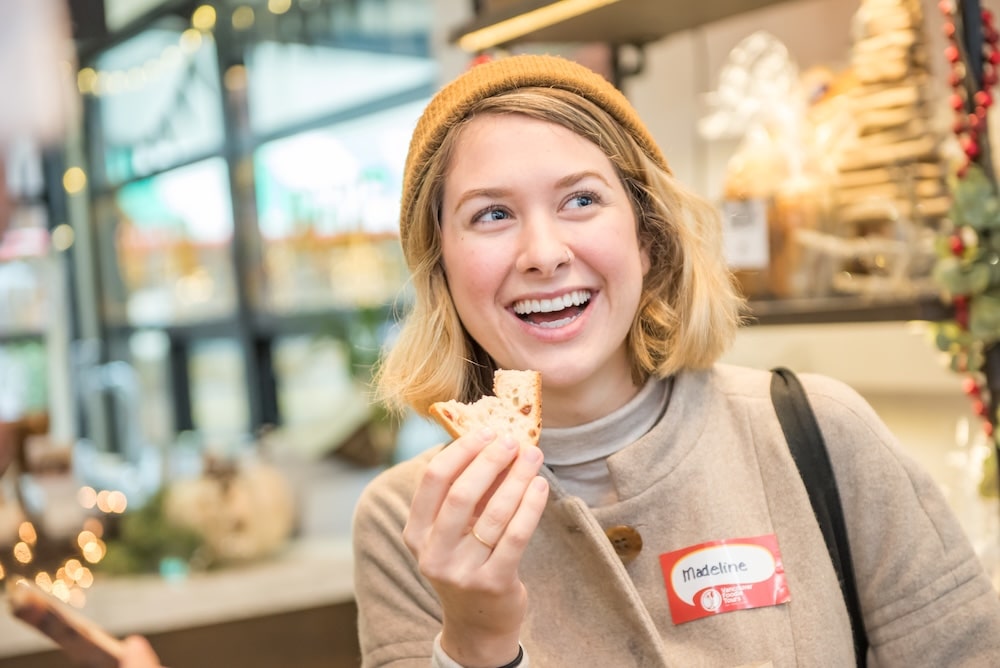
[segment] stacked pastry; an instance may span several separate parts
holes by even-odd
[[[835,192],[835,218],[843,227],[840,231],[843,237],[874,237],[880,239],[903,239],[918,246],[922,233],[935,229],[947,213],[950,201],[946,189],[946,167],[942,152],[944,135],[933,123],[937,102],[934,98],[929,51],[923,29],[923,11],[919,0],[863,0],[855,17],[854,38],[851,52],[852,68],[857,84],[849,94],[848,100],[857,134],[844,148],[838,159]],[[926,268],[917,261],[906,273],[919,272]]]

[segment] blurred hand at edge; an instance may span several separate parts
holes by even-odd
[[[159,659],[148,641],[143,636],[128,636],[124,641],[124,653],[119,663],[119,668],[162,668]]]

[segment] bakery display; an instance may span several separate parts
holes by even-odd
[[[935,122],[936,100],[921,2],[917,0],[862,0],[854,22],[850,65],[856,84],[846,95],[846,106],[854,127],[836,158],[832,217],[837,223],[836,236],[843,241],[837,248],[843,269],[835,278],[834,287],[841,292],[856,293],[918,288],[929,273],[934,258],[933,241],[950,208],[946,179],[945,134]]]

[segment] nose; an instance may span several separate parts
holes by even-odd
[[[574,256],[569,247],[568,239],[563,237],[568,233],[559,227],[558,223],[547,219],[535,218],[525,223],[521,229],[518,255],[515,266],[518,271],[524,273],[534,273],[544,276],[553,275],[558,268],[571,262]]]

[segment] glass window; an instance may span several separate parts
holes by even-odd
[[[105,314],[113,324],[164,325],[195,322],[231,314],[235,307],[234,281],[231,254],[233,219],[227,168],[223,159],[213,158],[125,185],[112,195],[106,196],[96,202],[96,217],[102,248],[110,252],[102,267]]]
[[[107,438],[114,439],[114,448],[125,458],[134,462],[138,461],[145,450],[168,443],[173,439],[173,408],[169,395],[169,341],[164,333],[145,329],[126,336],[112,336],[107,341],[107,360],[99,363],[97,342],[92,340],[79,346],[74,356],[83,400],[87,404],[89,419],[112,420],[103,429]],[[100,430],[92,429],[92,436],[97,436],[100,449],[111,449],[111,444],[103,441],[98,434]]]
[[[0,334],[21,334],[33,332],[42,333],[48,321],[48,303],[49,282],[51,278],[50,237],[47,227],[48,219],[46,209],[41,205],[21,205],[14,209],[6,231],[0,239]]]
[[[48,289],[51,277],[49,218],[43,195],[45,186],[42,157],[38,147],[27,141],[14,141],[0,156],[0,191],[0,212],[0,314],[0,335],[18,335],[43,332],[48,320]],[[6,196],[10,201],[10,209],[5,208],[3,201]]]
[[[247,384],[240,345],[237,340],[223,339],[206,339],[194,343],[191,348],[189,363],[192,415],[195,429],[203,435],[206,446],[217,452],[233,452],[243,445],[250,431],[250,421],[245,389]]]
[[[372,312],[384,320],[407,278],[397,233],[403,163],[412,127],[437,84],[437,66],[430,49],[432,11],[428,0],[304,0],[290,3],[211,3],[217,14],[211,26],[180,7],[84,64],[77,79],[84,98],[91,219],[84,226],[96,251],[95,281],[102,327],[117,343],[103,342],[112,359],[128,359],[151,406],[140,411],[144,434],[159,443],[173,420],[172,401],[185,402],[176,413],[183,426],[193,426],[208,448],[242,443],[253,430],[276,416],[299,426],[323,418],[344,391],[364,406],[367,397],[340,362],[341,332],[324,327],[325,318]],[[271,383],[276,374],[277,386],[247,389],[247,377]],[[181,353],[164,344],[164,336],[184,339]],[[171,350],[185,358],[187,374],[177,372]],[[238,324],[252,328],[245,340],[234,335]]]
[[[94,180],[99,184],[114,184],[153,173],[221,150],[224,136],[220,86],[214,42],[211,34],[188,29],[188,24],[177,21],[164,21],[156,27],[110,49],[97,58],[93,67],[83,69],[78,78],[81,90],[90,97],[90,132],[95,135]]]
[[[44,413],[48,406],[48,371],[44,344],[35,340],[21,343],[0,346],[0,421],[11,421],[30,414]]]
[[[401,193],[403,167],[410,134],[427,100],[421,100],[362,118],[263,144],[255,154],[257,201],[266,275],[265,302],[274,311],[306,310],[335,306],[345,307],[370,306],[392,302],[407,279],[398,239],[398,210]]]
[[[173,405],[170,393],[170,343],[167,334],[158,330],[139,330],[128,337],[128,352],[137,377],[139,400],[135,417],[139,420],[139,429],[148,443],[158,445],[171,443],[174,437]]]
[[[286,134],[300,124],[367,113],[372,105],[385,109],[383,101],[395,98],[394,105],[413,98],[414,91],[426,91],[435,85],[438,65],[431,55],[430,40],[433,13],[428,0],[366,0],[347,2],[339,0],[302,0],[287,7],[285,12],[258,11],[253,14],[251,42],[246,53],[250,126],[253,134],[258,137]]]
[[[45,187],[44,174],[41,151],[30,141],[21,139],[11,142],[6,152],[6,156],[0,153],[0,161],[5,159],[3,172],[5,177],[7,192],[12,199],[19,200],[26,200],[39,199],[43,196]],[[0,188],[5,184],[0,183]]]
[[[248,87],[251,127],[255,135],[269,135],[289,126],[363,106],[405,91],[416,90],[433,85],[438,67],[430,58],[308,45],[265,42],[253,47],[248,58]]]
[[[277,339],[274,345],[274,359],[278,393],[278,402],[283,424],[291,426],[332,421],[336,423],[346,422],[358,427],[367,416],[368,406],[350,372],[350,351],[343,341],[327,336],[291,336]],[[355,420],[343,419],[353,414]],[[337,411],[331,412],[331,406],[337,406]]]

